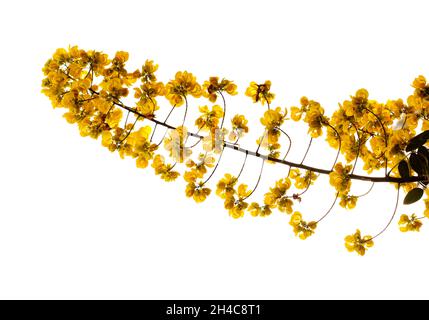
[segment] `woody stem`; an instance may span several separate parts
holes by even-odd
[[[325,174],[330,174],[333,170],[308,166],[308,165],[297,163],[291,161],[274,158],[270,156],[264,155],[257,152],[242,148],[236,145],[228,143],[227,141],[223,141],[224,147],[256,157],[261,159],[268,160],[271,162],[311,171],[316,173]],[[354,174],[350,174],[349,178],[353,180],[357,180],[375,182],[385,182],[402,183],[426,181],[428,179],[424,177],[413,176],[405,178],[385,176],[380,177],[366,176]],[[119,102],[112,102],[117,106],[148,120],[155,124],[159,125],[172,130],[177,128],[173,126],[158,120],[154,118],[150,118],[127,106]],[[203,136],[195,133],[188,132],[188,136],[196,137],[203,140]],[[90,89],[92,93],[98,95],[99,93],[91,89]]]

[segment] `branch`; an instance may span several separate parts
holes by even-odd
[[[266,160],[296,168],[307,170],[323,174],[329,174],[333,171],[325,169],[313,167],[306,165],[285,160],[275,158],[268,156],[246,149],[240,147],[234,144],[232,144],[224,140],[222,145],[227,148]],[[428,181],[423,177],[413,176],[406,178],[392,177],[388,176],[380,177],[365,176],[353,174],[349,174],[350,179],[374,182],[383,182],[404,183],[424,181]],[[117,106],[148,120],[156,124],[172,130],[177,128],[166,123],[153,118],[148,117],[140,113],[134,109],[127,106],[123,104],[119,101],[120,102],[112,102]],[[203,136],[192,132],[188,132],[188,136],[197,137],[195,138],[203,139]],[[94,94],[99,95],[99,93],[91,89],[89,90]]]

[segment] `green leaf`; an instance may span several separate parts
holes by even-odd
[[[410,176],[410,170],[407,161],[403,160],[399,162],[398,168],[401,178],[409,178]]]
[[[428,177],[429,175],[429,151],[426,147],[422,146],[418,148],[418,154],[425,158],[426,162],[426,166],[423,169],[423,176]],[[427,185],[428,185],[429,181],[421,181],[422,184]]]
[[[414,150],[422,146],[426,143],[429,138],[429,130],[427,130],[419,134],[411,139],[410,140],[406,148],[406,151],[409,152]]]
[[[423,146],[422,146],[418,148],[418,154],[421,155],[426,158],[427,161],[429,161],[429,152],[427,148]]]
[[[420,200],[423,195],[424,192],[423,189],[417,188],[415,188],[408,192],[404,199],[404,204],[407,205],[411,204],[419,200]]]
[[[426,158],[421,155],[414,153],[413,152],[410,156],[410,164],[412,169],[419,175],[423,175],[427,170],[427,166],[428,166]]]

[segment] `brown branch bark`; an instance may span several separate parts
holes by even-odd
[[[223,142],[224,147],[253,156],[291,167],[303,169],[322,174],[330,174],[332,170],[323,169],[289,161],[270,157],[257,152],[242,148],[240,146],[224,141]],[[352,174],[351,173],[350,178],[356,180],[366,181],[379,183],[380,182],[406,183],[413,182],[426,181],[425,177],[412,176],[408,178],[403,178],[386,176],[380,177],[367,176]],[[134,109],[122,104],[118,99],[118,102],[112,102],[117,106],[134,114],[140,117],[148,120],[156,124],[172,130],[177,128],[159,120],[145,116]],[[188,132],[188,135],[202,140],[205,137],[196,133]],[[91,89],[89,90],[94,94],[99,96],[99,93]]]

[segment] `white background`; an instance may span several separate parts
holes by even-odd
[[[351,212],[336,208],[319,227],[316,234],[306,242],[295,238],[288,223],[289,217],[277,212],[266,219],[244,218],[236,221],[230,218],[216,195],[199,206],[184,196],[184,182],[165,184],[149,170],[136,169],[132,161],[123,161],[100,146],[98,141],[80,137],[76,128],[66,123],[59,110],[53,110],[48,99],[40,93],[43,64],[57,48],[75,44],[85,49],[97,49],[112,54],[117,50],[130,51],[130,65],[138,68],[148,57],[160,64],[159,78],[167,82],[177,70],[191,70],[201,81],[214,74],[236,80],[242,94],[250,81],[272,80],[278,98],[274,104],[289,107],[297,103],[303,94],[320,101],[329,115],[342,100],[365,86],[373,99],[406,98],[412,91],[410,84],[419,73],[429,77],[427,30],[428,1],[177,1],[10,1],[2,5],[0,28],[2,42],[0,86],[1,90],[0,225],[0,298],[201,298],[277,299],[294,298],[428,298],[429,225],[424,225],[420,234],[400,234],[396,221],[364,258],[346,252],[343,237],[359,228],[365,233],[374,234],[386,224],[393,210],[395,194],[392,186],[380,185]],[[299,209],[310,219],[321,217],[335,193],[322,176],[305,197]],[[258,120],[264,109],[244,98],[230,99],[230,110],[248,115],[252,120],[251,129],[256,136],[261,128]],[[308,163],[328,167],[335,153],[322,139],[310,153]],[[285,174],[285,167],[267,170],[256,196],[260,197],[273,182]],[[302,127],[293,131],[296,145],[291,158],[299,160],[308,140]],[[215,180],[226,170],[235,173],[242,159],[229,153]],[[260,162],[250,162],[242,179],[253,185]],[[398,213],[422,213],[421,204],[413,207],[400,207]],[[364,191],[368,185],[354,184],[355,191]],[[250,139],[247,146],[254,148],[254,139]]]

